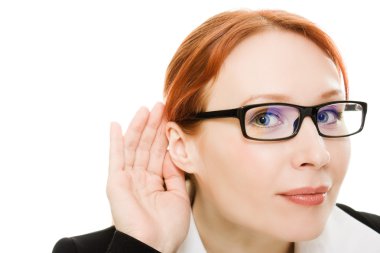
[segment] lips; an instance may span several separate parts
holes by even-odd
[[[325,186],[315,187],[304,187],[295,189],[282,193],[278,194],[293,203],[300,205],[307,206],[314,206],[322,204],[326,198],[329,187]]]

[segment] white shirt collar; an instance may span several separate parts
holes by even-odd
[[[374,253],[380,253],[380,235],[373,230],[352,217],[336,206],[333,209],[325,227],[322,233],[316,238],[309,241],[297,242],[295,245],[295,253],[327,253],[336,252],[355,253],[359,252]],[[187,237],[182,244],[177,253],[206,253],[206,251],[201,240],[192,215],[191,216],[190,225]]]

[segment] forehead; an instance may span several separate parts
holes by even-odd
[[[221,68],[219,74],[209,90],[208,110],[215,110],[240,106],[254,96],[253,103],[268,102],[289,102],[304,105],[311,105],[325,102],[327,98],[321,95],[340,90],[341,94],[335,94],[335,98],[344,99],[343,87],[340,83],[340,76],[336,67],[329,57],[312,41],[296,33],[279,30],[270,30],[252,36],[246,39],[235,48],[226,59]],[[269,97],[280,98],[274,100]]]

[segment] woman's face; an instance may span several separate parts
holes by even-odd
[[[320,234],[335,203],[337,195],[347,169],[350,155],[350,143],[348,138],[324,138],[318,135],[317,129],[309,116],[303,122],[299,133],[292,139],[270,142],[249,140],[243,137],[237,118],[226,118],[205,120],[202,124],[199,134],[194,137],[197,153],[194,174],[198,185],[196,203],[202,205],[207,210],[217,214],[230,223],[252,231],[259,231],[283,240],[294,241],[313,239]],[[295,33],[276,30],[271,30],[247,38],[233,50],[224,63],[216,80],[210,89],[207,111],[236,108],[243,105],[270,102],[283,102],[306,106],[310,106],[336,100],[345,100],[344,88],[340,81],[338,72],[332,61],[311,41]],[[301,205],[290,201],[278,194],[302,187],[318,187],[327,186],[329,190],[323,203],[311,206]]]

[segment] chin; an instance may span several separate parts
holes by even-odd
[[[293,237],[296,237],[292,240],[294,241],[307,241],[312,240],[318,237],[323,232],[325,225],[324,227],[324,223],[323,226],[317,228],[311,229],[305,229]]]
[[[326,223],[327,222],[321,221],[317,222],[315,222],[307,224],[302,224],[299,226],[292,226],[291,228],[284,230],[286,231],[285,238],[281,238],[286,241],[298,242],[303,241],[307,241],[312,240],[318,237],[323,231],[325,227]]]

